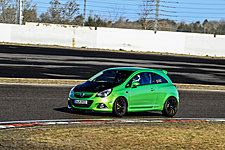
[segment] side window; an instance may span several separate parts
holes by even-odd
[[[150,79],[149,73],[147,72],[143,72],[145,73],[141,73],[141,78],[139,83],[141,84],[139,85],[147,85],[151,84]]]
[[[168,83],[168,81],[166,79],[159,75],[155,73],[153,73],[153,84],[159,84],[164,83]]]
[[[152,84],[152,77],[151,73],[147,72],[142,72],[144,73],[140,73],[134,76],[128,83],[126,87],[130,87],[133,81],[134,82],[135,81],[140,83],[140,85],[147,85]]]

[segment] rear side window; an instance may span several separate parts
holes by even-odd
[[[168,81],[163,77],[155,73],[153,73],[153,84],[159,84],[164,83],[168,83]]]

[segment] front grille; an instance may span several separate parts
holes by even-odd
[[[91,106],[93,102],[93,100],[87,100],[88,104],[76,104],[75,105],[74,100],[72,100],[72,104],[76,107],[86,107],[87,108]]]
[[[92,94],[94,93],[85,93],[79,92],[75,92],[74,95],[74,97],[79,98],[89,98],[94,95]]]

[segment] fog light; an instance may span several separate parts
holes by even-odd
[[[101,103],[96,107],[102,109],[104,108],[108,108],[107,107],[105,104]]]

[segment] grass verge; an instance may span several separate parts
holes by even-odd
[[[74,80],[58,79],[39,79],[23,78],[0,78],[0,83],[4,84],[5,83],[10,84],[8,83],[17,84],[48,84],[52,85],[50,84],[65,85],[75,85],[85,82],[85,80]]]
[[[0,149],[74,149],[167,149],[171,150],[176,149],[225,149],[225,123],[188,123],[184,122],[182,123],[156,123],[134,124],[96,125],[92,126],[86,125],[77,126],[79,125],[55,126],[37,127],[21,129],[0,130]]]

